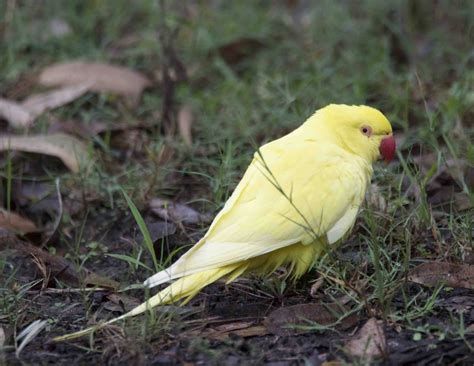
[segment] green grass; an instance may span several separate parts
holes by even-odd
[[[71,120],[87,125],[99,121],[110,123],[139,121],[148,127],[133,134],[105,133],[88,141],[98,163],[92,168],[77,175],[61,173],[63,195],[74,194],[85,207],[78,213],[64,217],[59,241],[48,246],[66,249],[65,257],[101,273],[114,275],[112,267],[125,262],[131,270],[115,276],[126,286],[140,281],[149,274],[149,268],[159,268],[206,231],[206,226],[192,228],[163,244],[156,255],[144,221],[148,199],[163,195],[190,203],[201,212],[218,212],[239,180],[257,147],[294,129],[316,109],[329,103],[368,104],[381,109],[390,119],[398,136],[403,137],[396,162],[388,167],[377,167],[374,180],[387,207],[382,209],[369,200],[348,245],[321,261],[311,275],[326,278],[320,292],[327,299],[350,296],[352,307],[362,314],[375,315],[420,337],[433,335],[470,342],[465,332],[465,319],[453,316],[448,330],[417,324],[418,320],[442,313],[437,301],[448,293],[445,288],[414,287],[406,281],[407,270],[424,260],[446,260],[462,263],[473,249],[473,213],[430,203],[431,180],[448,160],[464,161],[467,168],[454,179],[460,190],[474,200],[472,182],[465,173],[474,166],[474,77],[472,45],[474,41],[474,1],[375,1],[348,2],[320,1],[290,9],[281,2],[165,2],[166,13],[162,12],[159,1],[69,1],[19,2],[0,0],[0,85],[0,96],[22,99],[40,87],[20,87],[47,65],[76,58],[112,62],[136,69],[155,79],[166,60],[165,50],[158,40],[157,30],[179,28],[174,45],[176,53],[189,72],[189,81],[175,84],[174,105],[192,104],[195,114],[192,146],[187,148],[178,134],[169,138],[162,135],[163,90],[157,82],[145,92],[136,108],[112,95],[89,93],[70,104],[41,117],[29,133],[46,132],[52,115],[59,120]],[[59,170],[40,160],[45,167],[43,176],[32,176],[28,171],[29,156],[9,154],[1,161],[0,176],[5,208],[14,207],[14,184],[22,179],[55,181]],[[0,302],[0,326],[20,327],[16,320],[23,315],[27,284],[15,285],[9,259],[0,258],[0,290],[19,307]],[[99,244],[127,216],[129,226],[138,226],[146,244],[135,243],[122,252],[98,251],[88,256],[91,242]],[[150,317],[141,325],[142,319],[129,321],[133,334],[141,334],[140,349],[149,341],[165,343],[167,330],[186,328],[185,318]],[[227,64],[216,52],[221,45],[245,38],[257,40],[264,46],[236,64]],[[296,287],[281,280],[257,282],[253,287],[279,299],[309,291],[305,277]],[[71,28],[71,33],[61,38],[45,37],[52,18],[65,20]],[[432,165],[421,171],[416,159],[431,154],[437,156]],[[214,354],[207,342],[192,341],[194,352]],[[91,239],[89,233],[96,220],[105,221],[104,230]],[[84,294],[84,309],[92,309],[92,297]],[[170,160],[161,160],[165,148],[174,151]],[[414,197],[407,193],[408,187],[418,192]],[[118,348],[127,349],[127,342],[122,340]],[[152,330],[161,321],[164,329]],[[104,262],[108,267],[93,267]]]

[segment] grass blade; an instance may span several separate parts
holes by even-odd
[[[146,248],[149,252],[152,258],[156,272],[160,270],[160,269],[154,249],[153,241],[152,240],[148,229],[145,223],[143,218],[134,203],[123,189],[121,189],[130,210],[138,226],[143,237],[143,242]]]

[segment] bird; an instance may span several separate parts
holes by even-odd
[[[242,178],[229,198],[212,222],[206,234],[172,265],[148,278],[143,284],[149,288],[170,282],[171,284],[143,303],[125,314],[81,331],[55,338],[56,341],[64,341],[85,335],[114,322],[140,314],[157,306],[181,301],[183,305],[200,292],[207,285],[224,278],[228,284],[245,274],[269,275],[283,266],[294,282],[313,267],[315,260],[325,252],[331,250],[349,234],[355,222],[373,174],[373,164],[380,159],[390,162],[396,153],[396,145],[390,122],[378,109],[363,105],[330,104],[316,111],[300,126],[288,134],[258,148]]]

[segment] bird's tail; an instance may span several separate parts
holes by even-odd
[[[57,342],[69,340],[87,335],[117,321],[121,320],[141,314],[148,310],[150,310],[157,306],[172,303],[184,299],[183,304],[187,303],[190,300],[203,288],[208,285],[229,274],[232,279],[236,277],[231,272],[241,273],[240,264],[233,264],[225,266],[207,270],[180,278],[169,286],[158,293],[145,302],[126,313],[118,317],[77,332],[53,338]]]

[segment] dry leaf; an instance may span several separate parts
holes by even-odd
[[[12,212],[9,212],[3,209],[0,209],[0,228],[2,228],[15,233],[25,234],[39,231],[36,225],[32,221],[17,214]]]
[[[106,295],[109,301],[104,304],[104,308],[110,311],[116,311],[127,312],[140,305],[142,301],[134,297],[127,295],[123,293],[114,293]]]
[[[172,221],[177,223],[190,224],[197,224],[201,222],[206,222],[210,220],[210,215],[201,214],[192,208],[188,206],[170,201],[164,199],[156,198],[151,200],[150,205],[150,209],[161,218],[166,221]]]
[[[454,194],[454,204],[455,206],[458,211],[465,211],[470,209],[474,207],[474,198],[466,193],[463,192],[459,192]]]
[[[106,277],[103,277],[83,267],[79,270],[76,270],[74,265],[64,258],[50,253],[40,248],[28,243],[12,237],[8,237],[8,233],[4,234],[0,229],[0,251],[11,249],[19,251],[31,256],[43,265],[45,265],[50,275],[49,276],[50,279],[58,278],[72,286],[77,286],[88,285],[104,287],[116,290],[119,288],[119,283]]]
[[[310,293],[311,297],[315,298],[319,289],[320,289],[324,282],[324,278],[322,277],[320,277],[314,282],[310,288]]]
[[[16,357],[19,358],[21,351],[41,332],[48,324],[48,320],[36,320],[33,322],[19,333],[16,339],[17,342],[22,340],[17,349],[16,350]]]
[[[34,95],[29,97],[20,103],[15,102],[3,99],[0,99],[0,116],[4,118],[15,128],[25,128],[33,124],[34,120],[40,115],[47,110],[56,108],[66,104],[76,99],[87,91],[90,85],[86,84],[81,84],[81,85],[66,87],[48,92]]]
[[[261,325],[253,325],[256,323],[252,321],[248,322],[236,322],[224,324],[214,328],[207,329],[203,331],[195,331],[187,332],[186,335],[192,337],[203,337],[218,340],[224,340],[228,338],[230,334],[236,335],[245,338],[257,336],[263,336],[269,333],[265,326]]]
[[[0,328],[0,349],[4,346],[6,339],[6,335],[3,327],[1,325]]]
[[[85,285],[90,285],[100,287],[109,288],[115,290],[119,290],[120,284],[113,280],[106,277],[101,276],[93,272],[83,268],[79,275],[80,281]]]
[[[127,97],[137,100],[140,96],[144,88],[150,85],[150,81],[142,74],[124,67],[117,66],[104,63],[93,63],[77,61],[67,63],[55,64],[44,69],[39,76],[39,81],[42,85],[51,86],[76,86],[87,82],[90,86],[89,90],[101,92],[111,92],[121,94]]]
[[[11,150],[17,150],[26,152],[44,154],[54,156],[60,158],[69,169],[74,172],[78,172],[81,166],[87,166],[90,162],[88,151],[84,143],[72,136],[64,134],[55,134],[51,135],[41,135],[19,136],[8,136],[0,137],[0,151]]]
[[[151,220],[151,218],[145,218],[145,222],[147,226],[152,242],[155,242],[165,237],[172,235],[176,233],[176,225],[170,222]],[[139,242],[144,240],[142,233],[138,232],[135,239]]]
[[[301,304],[280,308],[272,312],[265,320],[265,324],[268,330],[274,334],[283,336],[307,332],[308,330],[302,329],[298,329],[297,326],[307,326],[316,323],[322,325],[328,325],[336,323],[339,319],[343,318],[347,310],[344,306],[334,303],[327,304],[311,303],[306,304]],[[339,323],[340,329],[346,329],[352,327],[357,321],[356,316],[348,316]]]
[[[133,123],[125,122],[116,122],[94,121],[88,124],[85,124],[79,121],[69,120],[64,121],[56,120],[50,126],[47,133],[64,133],[76,136],[87,140],[99,134],[106,132],[112,132],[117,133],[123,131],[141,129],[150,127],[144,123],[138,122]]]
[[[192,125],[194,121],[194,117],[192,109],[190,105],[185,105],[180,108],[178,115],[178,126],[179,132],[186,145],[191,146],[192,144]]]
[[[21,105],[29,111],[34,117],[38,116],[47,110],[53,109],[64,105],[73,101],[82,95],[88,90],[90,85],[84,82],[83,84],[56,89],[51,91],[39,94],[33,95],[24,100]]]
[[[347,353],[353,356],[364,358],[370,360],[376,357],[383,356],[387,350],[386,338],[381,324],[374,318],[370,318],[360,330],[353,339],[346,343],[345,349]]]
[[[427,262],[420,265],[411,270],[408,275],[408,279],[412,282],[428,286],[435,286],[443,282],[445,285],[450,287],[474,289],[474,266],[466,264],[455,264],[444,262],[440,262],[430,261],[432,262]]]
[[[8,121],[13,127],[18,128],[24,128],[30,126],[34,121],[35,117],[33,114],[20,104],[15,102],[0,98],[0,116]]]

